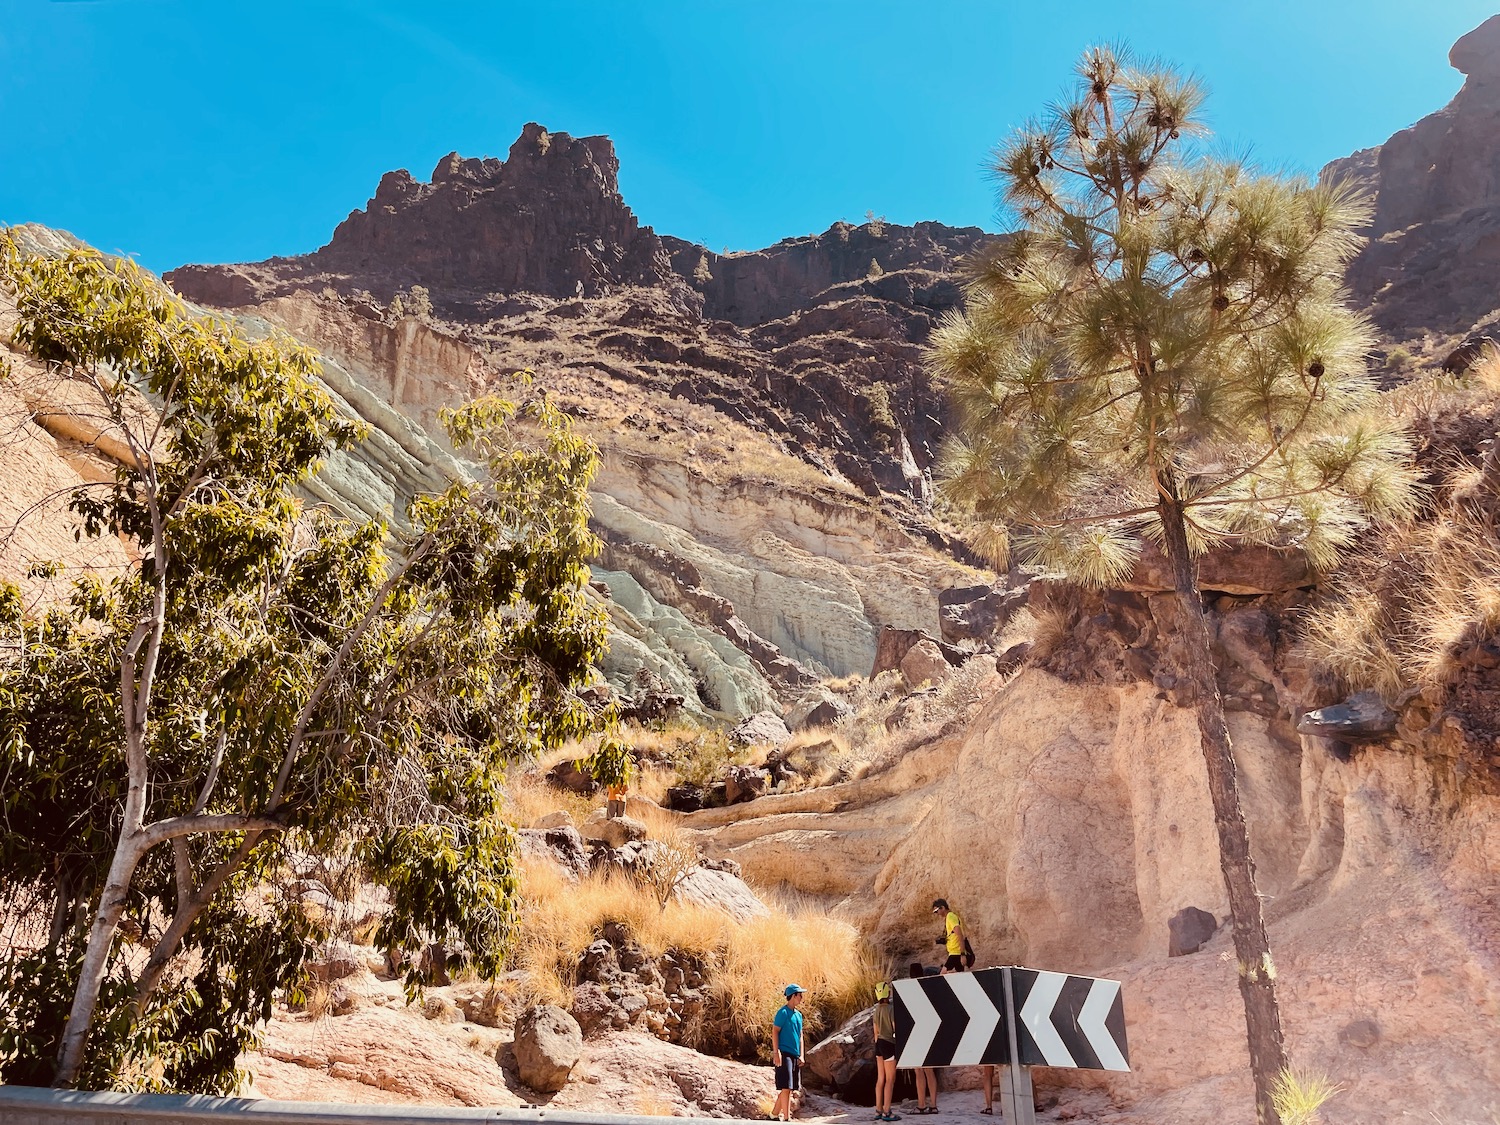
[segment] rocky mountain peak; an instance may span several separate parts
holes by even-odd
[[[1496,14],[1460,38],[1450,50],[1449,61],[1453,67],[1476,81],[1487,82],[1500,78],[1500,14]]]
[[[1469,334],[1491,331],[1500,320],[1500,300],[1494,285],[1495,270],[1500,267],[1500,18],[1497,14],[1459,39],[1450,51],[1450,63],[1467,77],[1463,87],[1447,106],[1397,133],[1376,150],[1366,150],[1330,164],[1324,174],[1352,177],[1376,195],[1376,213],[1369,233],[1371,241],[1349,268],[1349,285],[1357,301],[1365,306],[1389,340],[1441,353]]]
[[[388,287],[390,278],[435,289],[502,293],[523,291],[554,296],[591,295],[618,284],[661,284],[672,272],[660,240],[649,227],[642,227],[618,191],[618,158],[608,137],[575,137],[527,123],[505,159],[464,157],[454,151],[441,159],[425,184],[403,169],[385,174],[366,208],[354,211],[335,231],[330,242],[305,262],[312,271],[345,274],[352,279],[371,278],[376,292]]]

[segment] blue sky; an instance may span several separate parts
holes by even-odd
[[[1446,61],[1452,41],[1497,10],[1495,0],[1304,0],[979,3],[961,0],[746,2],[457,2],[166,0],[0,0],[0,222],[36,221],[70,230],[100,247],[134,254],[151,269],[300,253],[324,244],[338,221],[369,198],[382,172],[404,166],[424,180],[443,153],[502,156],[528,119],[577,135],[608,133],[620,152],[622,193],[646,224],[715,248],[750,249],[873,211],[903,224],[924,219],[996,227],[994,197],[982,169],[989,148],[1062,91],[1078,52],[1092,43],[1122,40],[1200,74],[1210,86],[1209,118],[1222,141],[1269,164],[1313,171],[1329,159],[1378,142],[1447,102],[1462,82]]]

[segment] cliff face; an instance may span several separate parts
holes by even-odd
[[[575,138],[531,124],[517,138],[506,160],[445,157],[424,184],[403,170],[387,174],[367,206],[341,223],[327,246],[308,255],[233,266],[184,266],[165,275],[181,295],[209,305],[245,311],[284,297],[335,294],[361,315],[380,320],[391,296],[416,284],[429,289],[437,320],[493,358],[497,366],[529,364],[544,378],[592,365],[601,375],[701,403],[767,434],[779,448],[868,495],[904,498],[918,512],[930,498],[930,472],[941,437],[942,404],[922,370],[921,347],[939,316],[961,300],[953,275],[957,262],[993,236],[936,224],[836,224],[822,235],[787,240],[763,251],[723,256],[641,226],[618,192],[616,154],[606,137]]]
[[[305,256],[234,266],[186,266],[166,276],[182,296],[281,324],[347,370],[382,409],[409,419],[440,446],[436,411],[488,388],[516,391],[505,376],[525,367],[607,454],[595,491],[596,524],[610,544],[598,574],[619,630],[609,673],[618,684],[648,671],[703,711],[738,714],[776,704],[818,672],[868,672],[879,630],[887,626],[938,633],[938,592],[982,579],[928,513],[944,405],[922,366],[922,346],[940,315],[960,302],[955,263],[991,236],[937,225],[837,224],[823,235],[785,241],[763,251],[722,256],[640,226],[618,193],[616,156],[607,137],[575,138],[528,124],[505,161],[445,158],[424,185],[403,171],[387,174],[370,203],[341,224],[326,247]],[[429,290],[435,311],[427,322],[397,317],[384,306],[394,294],[419,283]]]
[[[1394,341],[1438,352],[1472,332],[1487,331],[1500,323],[1500,154],[1500,16],[1493,17],[1459,40],[1450,51],[1450,63],[1466,76],[1464,86],[1448,106],[1391,137],[1383,146],[1331,164],[1325,172],[1350,175],[1376,193],[1376,211],[1368,245],[1351,266],[1348,279],[1357,302],[1367,306],[1380,329]]]

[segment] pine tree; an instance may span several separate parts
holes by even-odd
[[[1199,147],[1201,88],[1170,70],[1137,67],[1124,55],[1097,48],[1082,56],[1076,95],[1021,131],[997,152],[994,170],[1016,229],[1000,247],[973,263],[964,312],[951,314],[935,336],[932,365],[951,390],[956,434],[945,465],[947,495],[970,513],[980,541],[997,560],[1011,551],[1100,586],[1129,574],[1146,539],[1161,546],[1169,562],[1186,634],[1184,680],[1198,716],[1239,968],[1259,1121],[1276,1123],[1272,1088],[1286,1061],[1271,959],[1196,571],[1196,557],[1215,544],[1253,542],[1301,547],[1318,566],[1327,566],[1368,519],[1409,514],[1416,494],[1406,441],[1379,409],[1363,361],[1371,340],[1364,322],[1342,303],[1341,275],[1367,207],[1350,189],[1259,172],[1243,163],[1209,158]]]

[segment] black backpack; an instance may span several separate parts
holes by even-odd
[[[975,963],[976,957],[972,946],[967,936],[963,938],[963,955],[964,964],[966,969],[972,969]]]

